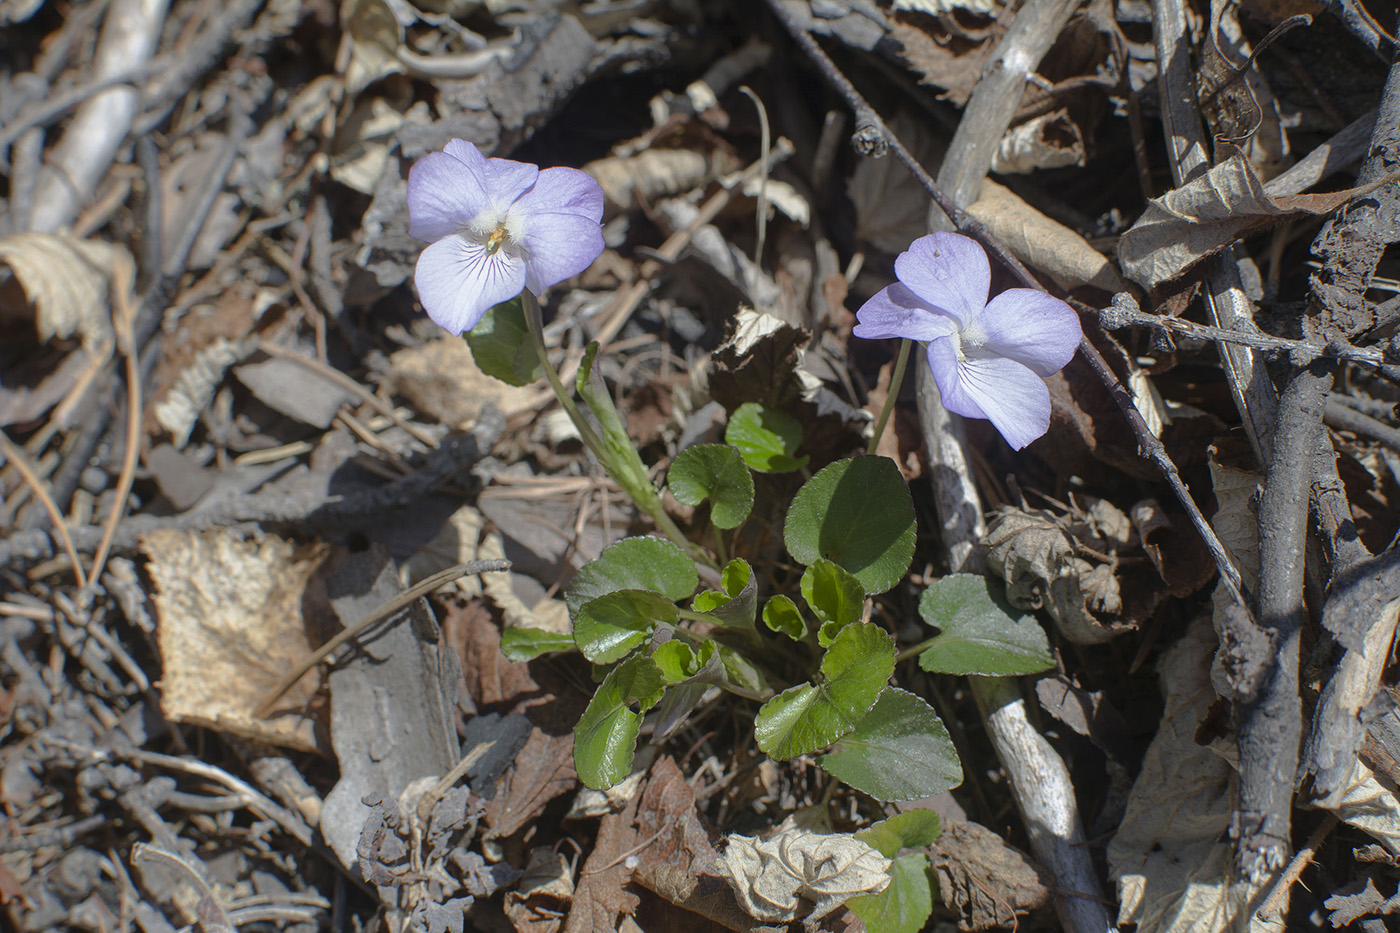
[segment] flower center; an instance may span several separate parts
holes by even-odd
[[[966,360],[969,354],[975,357],[989,339],[979,320],[975,319],[962,327],[960,331],[954,335],[959,361]]]
[[[502,246],[512,239],[508,231],[504,222],[500,222],[487,236],[485,244],[486,252],[488,256],[494,255]]]

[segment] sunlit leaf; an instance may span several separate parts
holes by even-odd
[[[691,596],[699,580],[694,563],[680,547],[665,539],[647,536],[622,539],[605,549],[598,558],[581,568],[568,588],[565,597],[571,619],[576,618],[580,607],[593,598],[622,589],[642,589],[658,593],[672,600],[681,600]]]
[[[956,750],[946,729],[934,710],[923,700],[905,691],[890,687],[885,689],[870,711],[855,728],[839,738],[828,752],[817,759],[821,767],[844,782],[880,800],[887,801],[910,800],[941,793],[961,783],[963,776]]]
[[[649,657],[634,657],[620,664],[608,674],[589,703],[574,732],[574,761],[579,778],[587,787],[605,789],[621,781],[630,772],[643,714],[661,700],[665,689],[663,674]]]
[[[736,447],[719,444],[691,446],[678,454],[668,472],[668,482],[673,496],[684,505],[696,506],[708,498],[711,503],[711,520],[718,529],[732,529],[741,524],[751,512],[754,501],[754,485],[751,473]]]
[[[919,657],[919,666],[928,671],[961,675],[1011,676],[1034,673],[1051,668],[1054,663],[1044,631],[1031,616],[1017,614],[998,592],[994,593],[986,577],[973,574],[955,574],[940,579],[923,591],[919,603],[919,613],[924,622],[941,630]]]
[[[674,624],[678,618],[676,605],[664,596],[647,590],[627,589],[616,591],[594,598],[581,606],[574,623],[574,639],[583,655],[596,664],[607,664],[617,661],[644,642],[659,622]]]
[[[725,441],[736,449],[750,468],[759,472],[770,473],[790,472],[805,466],[809,458],[805,456],[798,458],[793,456],[802,439],[802,427],[800,421],[785,413],[754,402],[746,402],[733,412],[726,428]]]

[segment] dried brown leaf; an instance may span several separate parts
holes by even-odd
[[[1326,193],[1270,196],[1253,167],[1238,154],[1209,169],[1206,173],[1152,201],[1137,222],[1119,238],[1118,253],[1120,265],[1126,277],[1149,289],[1182,275],[1193,265],[1246,235],[1297,217],[1330,213],[1349,201],[1393,180],[1389,177],[1373,185]]]

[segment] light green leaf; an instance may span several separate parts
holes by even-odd
[[[934,842],[941,832],[941,823],[937,813],[931,810],[916,809],[902,812],[874,824],[854,834],[860,839],[879,851],[888,858],[894,859],[902,849],[926,847]]]
[[[574,758],[577,772],[584,785],[594,789],[605,789],[618,783],[630,772],[643,714],[661,700],[665,689],[663,674],[649,657],[634,657],[620,664],[610,672],[599,687],[576,727],[574,735]]]
[[[668,685],[677,684],[695,675],[698,669],[695,651],[684,642],[677,639],[671,639],[657,646],[650,654]]]
[[[597,559],[582,567],[567,589],[565,597],[571,619],[576,619],[581,606],[593,598],[622,589],[640,589],[649,590],[676,601],[690,597],[698,583],[698,575],[692,559],[676,544],[661,538],[646,536],[623,539],[606,548]]]
[[[750,514],[754,501],[754,485],[752,475],[738,450],[731,446],[719,444],[708,444],[689,447],[678,454],[667,475],[672,495],[683,504],[695,507],[708,498],[711,502],[711,520],[718,529],[731,529],[740,525]]]
[[[801,592],[809,606],[822,623],[818,632],[819,643],[824,647],[829,646],[837,631],[844,626],[861,618],[863,611],[865,592],[859,580],[831,561],[820,559],[807,568],[800,581]]]
[[[795,603],[784,594],[776,594],[767,601],[764,607],[762,617],[765,624],[772,631],[786,635],[794,641],[802,641],[806,635],[806,625]]]
[[[793,456],[802,439],[802,424],[790,415],[754,402],[745,402],[732,414],[726,428],[725,442],[737,449],[746,464],[753,470],[766,473],[790,472],[802,468],[810,459],[806,456],[799,458]]]
[[[507,626],[502,633],[500,643],[501,652],[511,661],[527,661],[551,652],[569,652],[577,650],[573,635],[568,632],[556,632],[543,629],[520,626]]]
[[[880,893],[853,898],[845,905],[860,917],[869,933],[917,933],[924,928],[932,911],[933,904],[934,882],[930,872],[930,861],[927,855],[920,853],[911,853],[894,859],[890,868],[891,883]]]
[[[583,655],[596,664],[608,664],[619,660],[645,641],[658,623],[674,624],[678,618],[677,607],[668,599],[650,590],[624,589],[601,595],[582,605],[574,622],[574,639]]]
[[[692,610],[708,614],[719,624],[732,628],[753,630],[757,609],[757,586],[750,565],[741,558],[734,558],[721,571],[721,591],[704,591],[697,595],[692,603]]]
[[[905,691],[888,686],[858,726],[837,740],[830,751],[817,759],[818,765],[844,782],[882,801],[911,800],[940,793],[960,784],[963,776],[956,750],[946,729],[934,710],[924,700]]]
[[[895,462],[883,457],[866,456],[830,464],[807,481],[795,496],[785,521],[784,538],[788,551],[800,562],[809,566],[822,558],[829,559],[856,577],[868,595],[890,590],[904,575],[914,554],[915,518],[911,496]]]
[[[926,623],[941,630],[919,657],[920,667],[927,671],[960,675],[1013,676],[1035,673],[1052,667],[1054,662],[1045,633],[1032,616],[1018,614],[1006,602],[999,591],[993,591],[986,577],[973,574],[954,574],[938,580],[921,594],[918,613]]]
[[[540,379],[545,375],[536,349],[526,326],[522,302],[518,296],[489,309],[473,329],[465,336],[478,368],[487,374],[512,386],[525,386]]]
[[[823,680],[819,685],[805,684],[788,689],[764,704],[756,718],[756,737],[759,748],[775,759],[787,759],[826,747],[855,728],[875,703],[894,669],[894,641],[886,632],[871,623],[856,623],[841,629],[824,655],[820,668]]]
[[[752,693],[763,693],[769,689],[768,683],[757,667],[740,653],[725,645],[718,645],[718,652],[728,683]]]

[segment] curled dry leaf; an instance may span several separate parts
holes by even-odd
[[[1150,201],[1141,218],[1119,239],[1118,254],[1124,275],[1149,289],[1182,275],[1194,264],[1251,233],[1297,217],[1326,214],[1394,178],[1387,177],[1372,185],[1329,193],[1270,196],[1255,170],[1243,157],[1236,155],[1182,186]]]
[[[890,882],[889,869],[892,861],[864,842],[848,834],[823,834],[790,826],[766,841],[732,834],[718,863],[745,909],[758,920],[775,923],[796,919],[819,920],[854,896],[883,892]]]
[[[992,0],[894,0],[893,8],[898,11],[921,12],[936,16],[961,10],[980,15],[995,16],[1000,5]]]
[[[119,265],[131,271],[134,265],[129,252],[123,247],[98,241],[84,240],[67,234],[25,233],[0,239],[0,265],[8,266],[14,277],[13,283],[0,290],[0,313],[18,316],[32,313],[36,332],[42,341],[76,337],[92,349],[112,339],[111,290]]]
[[[1015,928],[1019,918],[1047,908],[1052,904],[1052,876],[1022,852],[1009,845],[1000,836],[979,824],[961,820],[950,820],[930,848],[931,867],[938,881],[938,894],[945,906],[958,914],[958,930],[969,931]]]
[[[993,153],[991,171],[1000,174],[1027,174],[1037,170],[1083,165],[1086,157],[1086,147],[1080,130],[1064,109],[1040,115],[1008,130]]]
[[[983,543],[988,547],[988,567],[1006,582],[1008,600],[1019,608],[1048,610],[1062,635],[1077,644],[1105,643],[1128,628],[1102,622],[1096,616],[1116,616],[1123,608],[1120,585],[1109,564],[1095,565],[1077,556],[1074,538],[1058,523],[1049,517],[1029,513],[1013,507],[1002,507],[994,518]]]
[[[735,156],[726,150],[718,148],[707,154],[693,149],[665,149],[651,148],[629,156],[611,156],[588,163],[583,169],[598,181],[604,192],[607,216],[632,210],[642,204],[654,203],[658,200],[683,193],[706,184],[722,173],[733,170],[738,164]]]

